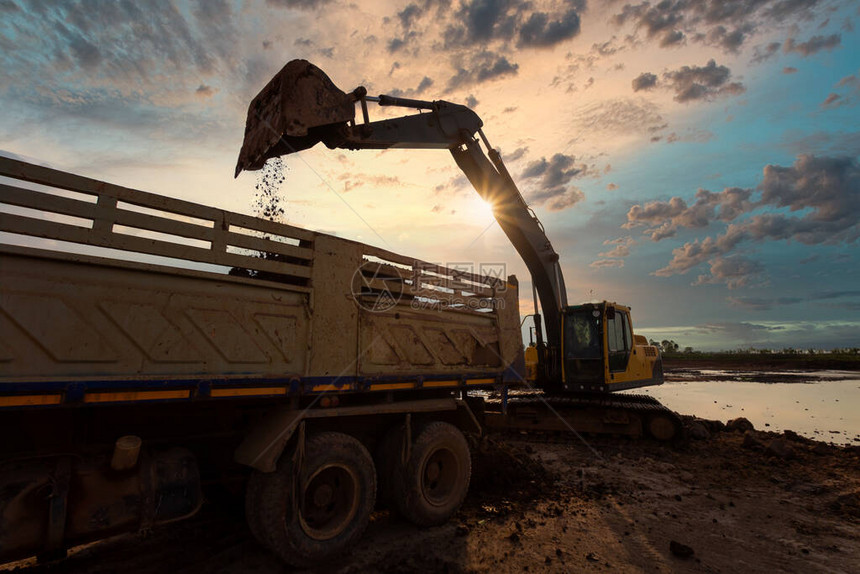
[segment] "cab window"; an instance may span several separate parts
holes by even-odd
[[[606,325],[607,329],[607,344],[609,355],[609,367],[611,371],[622,371],[626,369],[632,345],[632,338],[627,314],[623,312],[615,312],[613,319],[607,319]]]

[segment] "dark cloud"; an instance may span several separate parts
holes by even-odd
[[[634,92],[650,89],[656,86],[657,81],[657,77],[654,73],[644,72],[632,80],[632,87]]]
[[[387,91],[387,95],[398,97],[412,97],[421,95],[435,83],[429,76],[424,76],[415,88],[404,89],[395,89]]]
[[[813,36],[808,41],[797,44],[793,38],[787,40],[783,48],[785,53],[795,52],[801,54],[804,58],[813,55],[823,50],[832,50],[841,44],[841,34],[833,34],[829,36]]]
[[[754,238],[770,237],[776,239],[791,238],[806,244],[855,242],[860,236],[860,165],[855,158],[841,157],[817,157],[809,155],[801,155],[790,168],[770,164],[764,168],[764,179],[759,187],[762,191],[761,203],[804,213],[802,217],[779,222],[787,225],[773,233],[753,227],[750,231]],[[775,219],[787,219],[780,215],[770,214],[764,217]]]
[[[402,49],[406,44],[406,40],[399,38],[393,38],[389,40],[387,48],[389,53],[394,53]]]
[[[764,46],[755,46],[754,53],[752,60],[753,63],[761,63],[771,58],[777,54],[782,44],[779,42],[772,42]]]
[[[212,87],[208,85],[201,84],[195,91],[198,96],[205,97],[209,97],[213,95],[214,91]]]
[[[689,38],[695,42],[717,47],[728,53],[737,53],[744,44],[761,29],[767,30],[790,21],[798,21],[808,18],[812,10],[821,2],[817,0],[663,0],[655,2],[647,1],[635,4],[626,4],[610,19],[616,26],[623,27],[629,25],[637,32],[642,31],[648,40],[655,41],[662,47],[674,47]],[[629,41],[638,41],[634,35]]]
[[[509,41],[514,37],[518,22],[522,16],[522,8],[520,4],[511,0],[475,0],[461,3],[460,8],[456,15],[455,22],[446,28],[443,34],[446,48],[479,44],[485,44],[493,40]]]
[[[623,49],[623,47],[616,44],[614,35],[610,40],[599,44],[595,43],[592,46],[592,51],[596,52],[598,55],[606,57],[611,56]]]
[[[802,297],[788,297],[770,298],[748,297],[728,297],[727,299],[731,306],[753,310],[769,310],[775,307],[781,306],[792,305],[800,303],[810,303],[816,301],[825,301],[837,299],[860,297],[860,291],[852,291],[832,291],[814,292]],[[846,304],[851,305],[851,302],[844,302],[836,305],[843,306]]]
[[[798,69],[794,67],[784,67],[782,71],[784,75],[785,74],[793,74],[798,72]]]
[[[664,80],[675,90],[675,101],[684,102],[699,100],[709,100],[726,95],[736,95],[744,92],[746,88],[739,82],[730,82],[732,72],[725,66],[718,66],[714,60],[710,60],[705,66],[684,66],[677,70],[663,73]]]
[[[525,180],[534,180],[527,198],[530,204],[539,206],[544,204],[552,211],[562,210],[570,207],[585,198],[582,191],[570,185],[571,180],[578,176],[584,175],[587,171],[587,166],[583,164],[576,165],[574,156],[556,154],[548,161],[545,157],[530,163],[520,176]]]
[[[700,188],[696,194],[696,202],[690,207],[681,197],[673,197],[667,202],[656,201],[631,207],[627,214],[628,222],[622,227],[629,228],[645,226],[645,234],[655,241],[674,236],[679,228],[691,229],[708,227],[712,221],[731,222],[755,206],[750,200],[753,190],[738,188],[727,188],[720,192],[716,193]]]
[[[509,75],[516,75],[519,67],[517,63],[511,63],[506,57],[485,51],[472,56],[468,69],[464,67],[459,68],[454,76],[449,79],[447,89],[451,91],[477,83],[481,83]]]
[[[413,3],[408,5],[401,11],[397,14],[404,29],[409,30],[412,26],[415,20],[417,20],[421,15],[423,11],[421,7],[417,4]]]
[[[291,8],[301,10],[314,10],[331,2],[331,0],[266,0],[266,5],[282,8]]]
[[[557,20],[551,20],[547,13],[535,12],[520,26],[518,42],[518,47],[549,47],[576,36],[580,31],[580,17],[575,9],[567,12]]]
[[[711,29],[707,34],[707,43],[713,45],[721,47],[725,52],[732,53],[737,53],[752,30],[751,26],[743,26],[729,31],[725,26],[720,25]]]
[[[475,108],[478,104],[479,103],[477,99],[474,95],[470,94],[466,99],[466,106],[470,108]]]
[[[748,286],[757,281],[764,270],[764,266],[760,263],[739,255],[734,255],[727,257],[716,257],[709,261],[710,273],[699,275],[697,279],[692,285],[725,284],[730,290]]]
[[[766,298],[752,297],[728,297],[727,300],[732,307],[756,311],[770,310],[775,307],[795,304],[803,302],[804,298],[792,297]]]
[[[445,49],[473,46],[485,46],[494,41],[506,43],[516,39],[517,46],[528,48],[544,48],[553,46],[575,37],[580,31],[580,14],[584,9],[585,1],[567,2],[568,6],[563,11],[555,12],[536,11],[532,5],[511,0],[468,0],[461,3],[450,24],[443,30],[443,41]]]
[[[515,150],[509,154],[505,154],[505,160],[511,162],[516,161],[524,156],[528,152],[528,147],[520,147]]]
[[[677,30],[672,30],[672,31],[665,33],[662,37],[660,41],[660,47],[668,47],[677,45],[681,45],[685,39],[685,35],[681,31]]]
[[[420,94],[427,90],[428,88],[432,86],[434,82],[430,77],[424,76],[419,84],[416,89],[416,94]]]
[[[645,225],[645,233],[655,241],[671,236],[680,228],[703,228],[717,221],[730,222],[722,234],[701,240],[697,239],[673,250],[673,257],[667,266],[654,272],[659,276],[682,274],[705,262],[712,263],[711,277],[724,279],[740,286],[728,271],[742,267],[730,254],[743,242],[794,241],[808,245],[833,244],[855,244],[860,237],[860,166],[856,158],[800,155],[791,167],[769,165],[764,168],[762,182],[757,188],[760,198],[753,201],[748,190],[730,188],[716,195],[701,189],[697,194],[698,201],[691,208],[680,198],[675,197],[668,201],[633,206],[628,213],[627,228]],[[758,271],[747,266],[748,275]],[[719,211],[711,210],[714,205],[720,205]],[[725,261],[733,262],[733,268]]]

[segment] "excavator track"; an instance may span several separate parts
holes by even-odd
[[[500,398],[492,397],[485,399],[484,421],[491,430],[532,433],[573,433],[638,437],[647,436],[660,441],[673,441],[682,437],[683,425],[679,415],[648,395],[624,394],[611,395],[593,394],[570,396],[549,395],[536,391],[520,391],[511,394],[506,403]]]

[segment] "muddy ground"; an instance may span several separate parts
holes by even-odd
[[[685,419],[691,439],[670,447],[643,439],[546,437],[492,436],[476,448],[472,490],[458,516],[442,527],[420,530],[388,511],[377,511],[359,546],[348,555],[318,568],[319,572],[744,572],[856,572],[860,561],[860,447],[837,447],[791,434],[721,429],[722,424]],[[44,565],[21,563],[13,567],[19,572],[84,573],[251,572],[272,573],[290,571],[254,541],[237,509],[207,504],[195,519],[158,529],[149,536],[127,535],[79,549],[63,562]]]

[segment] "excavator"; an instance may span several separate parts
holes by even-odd
[[[680,430],[680,421],[673,413],[648,396],[624,394],[611,399],[609,392],[663,384],[662,360],[658,349],[640,335],[633,335],[630,307],[607,301],[569,306],[560,260],[535,212],[529,207],[502,160],[500,152],[491,146],[482,129],[483,122],[471,108],[442,100],[426,101],[388,95],[370,96],[363,86],[348,92],[341,91],[322,70],[304,59],[288,62],[250,103],[244,139],[234,174],[262,168],[268,159],[302,151],[321,142],[331,149],[374,150],[397,148],[422,149],[447,149],[482,199],[490,205],[497,222],[525,263],[533,281],[535,340],[525,349],[525,384],[540,393],[505,399],[505,412],[497,417],[499,427],[529,429],[542,424],[538,406],[548,407],[564,427],[599,431],[602,422],[611,422],[613,429],[626,422],[644,424],[646,432],[660,440],[672,439]],[[371,122],[368,104],[412,109],[417,113]],[[361,121],[356,121],[356,107],[361,110]]]

